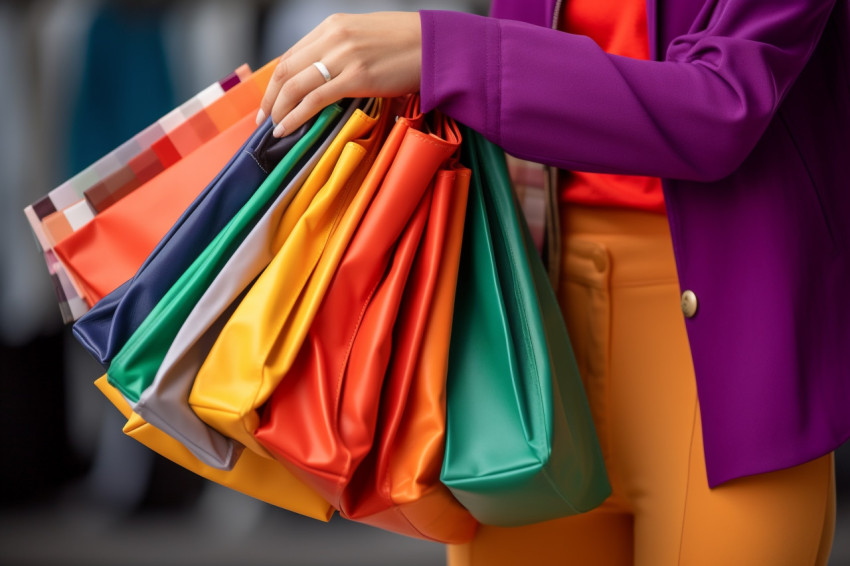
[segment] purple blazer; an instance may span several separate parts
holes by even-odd
[[[828,453],[850,436],[850,318],[841,301],[850,295],[850,20],[849,0],[670,0],[656,13],[656,0],[647,3],[652,60],[644,61],[606,54],[591,39],[551,30],[559,0],[494,0],[491,18],[451,12],[422,11],[422,109],[439,108],[519,157],[566,169],[662,177],[681,288],[696,293],[699,309],[686,321],[700,400],[709,483],[713,486],[737,477],[789,467]]]

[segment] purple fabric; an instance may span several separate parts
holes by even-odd
[[[481,132],[515,156],[569,169],[662,177],[681,287],[696,292],[700,310],[687,323],[701,407],[709,484],[713,486],[738,477],[796,465],[833,450],[850,436],[850,319],[843,311],[843,299],[849,286],[850,192],[846,187],[850,135],[850,62],[848,0],[670,0],[657,13],[654,0],[647,2],[653,52],[662,60],[642,61],[606,54],[591,39],[552,30],[554,0],[495,0],[491,13],[501,19],[446,12],[422,11],[422,104],[424,112],[436,108]]]

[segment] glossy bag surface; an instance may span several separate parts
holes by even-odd
[[[368,139],[361,142],[366,151],[359,168],[323,220],[310,220],[311,212],[305,212],[305,218],[292,220],[301,223],[304,238],[294,239],[291,244],[286,243],[257,281],[223,329],[197,376],[189,398],[190,405],[197,415],[215,429],[260,453],[268,455],[266,449],[253,437],[260,420],[259,411],[292,366],[346,249],[362,217],[389,168],[407,129],[422,120],[417,104],[406,109],[387,135],[391,108],[382,102],[379,122]],[[313,253],[311,261],[317,262],[310,273],[292,270],[292,265],[302,266],[305,251],[321,243],[327,238],[319,258]]]
[[[455,131],[449,130],[441,137],[415,129],[408,129],[390,168],[351,241],[318,311],[296,360],[267,403],[254,436],[271,452],[322,494],[333,505],[338,507],[342,491],[371,446],[382,385],[392,344],[392,332],[400,302],[428,215],[434,178],[439,168],[456,150],[460,141]]]
[[[473,173],[449,359],[446,448],[441,478],[459,500],[481,523],[506,526],[527,524],[587,511],[599,505],[610,492],[601,452],[565,325],[547,274],[526,230],[513,195],[502,151],[471,130],[464,130],[468,161]]]
[[[132,409],[148,422],[181,442],[204,463],[217,468],[230,469],[241,453],[241,445],[210,427],[198,418],[188,405],[188,397],[195,377],[222,327],[239,303],[242,296],[280,248],[282,235],[278,229],[281,219],[294,196],[313,170],[357,106],[356,100],[351,102],[335,128],[311,154],[244,239],[194,306],[172,341],[152,382],[142,393]]]
[[[133,412],[119,391],[110,385],[104,375],[94,383],[98,388],[127,419],[123,432],[166,458],[207,479],[273,505],[310,517],[328,522],[333,513],[333,508],[316,493],[297,479],[279,462],[246,452],[231,470],[225,471],[204,464],[175,439],[146,422]]]
[[[182,214],[228,163],[257,127],[249,115],[245,117],[186,157],[165,170],[100,214],[85,226],[57,244],[54,250],[69,272],[80,285],[87,301],[93,305],[132,278]]]
[[[470,175],[470,171],[462,167],[448,167],[438,172],[426,231],[404,297],[393,337],[393,349],[382,392],[373,448],[355,472],[341,499],[340,513],[347,518],[410,536],[445,543],[458,543],[470,540],[476,531],[477,522],[440,481],[445,429],[445,392],[450,334]]]

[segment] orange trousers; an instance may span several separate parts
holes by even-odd
[[[663,215],[629,210],[568,206],[562,212],[564,255],[559,297],[583,377],[613,490],[611,497],[598,508],[585,514],[518,528],[481,527],[473,542],[448,547],[448,566],[621,566],[811,566],[827,564],[834,529],[835,503],[833,454],[789,469],[733,480],[714,489],[708,489],[695,380],[680,302],[680,295],[667,220]]]

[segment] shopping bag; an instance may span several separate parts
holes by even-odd
[[[112,206],[57,243],[52,250],[89,307],[131,276],[179,215],[243,142],[255,126],[251,109],[256,109],[273,68],[268,65],[230,91],[228,99],[233,98],[231,112],[238,115],[231,126],[181,160],[169,136],[153,144],[154,154],[141,170],[141,177],[153,177]],[[167,176],[172,184],[159,182],[160,175]],[[159,163],[169,165],[162,172],[154,166]]]
[[[166,292],[118,352],[107,370],[108,380],[132,403],[137,402],[142,391],[150,385],[171,342],[191,309],[239,244],[296,165],[316,143],[342,109],[337,104],[324,109],[306,136],[300,139],[292,149],[265,179],[244,205],[215,236],[210,243]]]
[[[472,130],[464,130],[468,162],[473,174],[449,357],[446,446],[441,478],[457,498],[481,523],[505,526],[522,525],[587,511],[600,504],[610,493],[601,452],[563,319],[543,265],[526,229],[510,187],[503,152]]]
[[[328,521],[333,513],[333,508],[317,494],[294,477],[286,468],[276,461],[246,452],[229,472],[208,466],[200,461],[176,440],[146,422],[133,412],[120,392],[108,383],[106,376],[102,376],[94,384],[127,419],[123,432],[156,452],[198,475],[262,501],[319,520]]]
[[[88,304],[93,305],[133,276],[164,235],[202,190],[211,182],[250,135],[256,126],[249,116],[245,116],[242,120],[188,156],[173,165],[94,218],[84,226],[56,244],[54,251],[71,276],[78,282]]]
[[[271,136],[272,124],[269,120],[255,130],[183,212],[144,260],[133,277],[103,298],[73,325],[74,336],[107,368],[112,360],[166,292],[195,259],[254,193],[272,170],[308,132],[312,123],[282,139]],[[182,181],[167,173],[160,176],[154,181],[161,184],[164,193],[172,182],[175,187]],[[186,175],[197,175],[198,169],[186,169]]]
[[[252,75],[249,65],[242,65],[223,79],[212,84],[88,167],[63,183],[29,206],[24,211],[43,254],[56,294],[64,323],[71,323],[88,310],[90,306],[83,297],[78,283],[70,276],[52,248],[57,243],[86,224],[98,214],[174,163],[175,155],[181,158],[233,125],[242,116],[239,112],[248,87],[233,88],[245,81],[256,81],[259,77]]]
[[[338,509],[342,491],[372,444],[381,387],[392,345],[391,334],[407,279],[429,213],[433,182],[438,170],[458,148],[460,140],[455,129],[446,129],[442,137],[409,128],[386,177],[352,238],[293,365],[270,397],[255,433],[256,439]]]
[[[402,305],[394,335],[393,351],[381,395],[374,445],[342,494],[340,513],[344,517],[405,535],[445,543],[460,543],[472,539],[478,523],[440,481],[445,431],[445,394],[449,341],[470,174],[467,168],[452,166],[438,172],[426,233]]]
[[[259,421],[259,410],[291,366],[353,234],[391,164],[406,131],[422,122],[417,98],[410,98],[388,135],[389,119],[394,108],[382,102],[381,119],[369,139],[362,142],[368,149],[358,172],[343,189],[329,213],[311,220],[308,212],[297,222],[301,226],[299,239],[288,240],[253,286],[224,327],[197,375],[189,397],[190,406],[199,417],[217,430],[253,450],[271,457],[253,435]],[[292,270],[292,266],[303,267],[304,251],[325,242],[318,258],[310,251],[308,265],[315,264],[307,279]]]
[[[211,466],[223,469],[231,469],[241,451],[241,446],[200,421],[188,405],[188,396],[196,374],[223,325],[238,305],[244,293],[282,245],[277,228],[288,205],[357,107],[357,101],[351,101],[341,119],[319,147],[310,153],[307,161],[284,188],[234,252],[194,306],[169,346],[152,382],[141,394],[138,402],[132,405],[133,410],[148,422],[177,439],[202,461]]]

